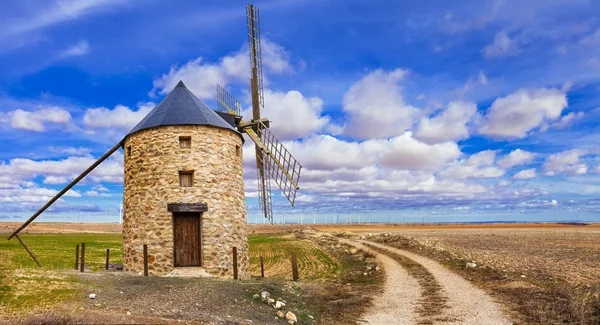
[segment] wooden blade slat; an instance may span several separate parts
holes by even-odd
[[[235,115],[241,115],[241,106],[239,101],[232,95],[228,92],[221,86],[217,84],[217,110],[223,112]]]
[[[286,148],[274,136],[265,126],[262,122],[259,121],[260,137],[252,130],[248,128],[247,133],[257,145],[258,149],[264,152],[269,164],[264,164],[268,176],[274,180],[293,207],[295,203],[296,193],[299,188],[298,184],[302,167]]]

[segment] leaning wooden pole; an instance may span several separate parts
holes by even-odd
[[[21,244],[29,254],[39,267],[41,267],[41,265],[35,256],[26,245],[18,235],[16,235],[16,237]]]
[[[105,160],[121,146],[122,142],[120,142],[112,148],[81,174],[57,194],[40,209],[33,215],[23,224],[19,228],[9,235],[8,240],[9,240],[16,235],[26,227],[57,200],[88,174],[93,170],[101,163]]]

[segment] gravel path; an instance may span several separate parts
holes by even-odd
[[[444,322],[444,324],[479,325],[496,325],[513,324],[507,318],[501,310],[500,306],[493,301],[488,295],[461,277],[451,272],[438,263],[423,256],[389,246],[371,242],[369,244],[409,258],[425,267],[436,279],[440,283],[447,298],[447,303],[450,308],[444,312],[445,316],[456,321]],[[397,272],[396,268],[388,269],[388,272]],[[401,267],[397,263],[396,267]]]
[[[512,323],[501,310],[500,306],[496,303],[483,291],[475,287],[466,280],[448,270],[440,264],[423,256],[389,246],[367,241],[339,240],[374,254],[386,271],[386,282],[384,292],[374,300],[374,306],[364,317],[367,324],[419,324],[419,315],[414,311],[423,291],[416,279],[409,275],[405,269],[397,262],[384,254],[374,252],[361,243],[366,243],[406,257],[422,265],[432,274],[442,287],[443,296],[447,299],[446,303],[450,308],[443,310],[443,318],[451,321],[437,321],[433,324],[489,325],[508,325]]]
[[[366,324],[404,324],[409,325],[416,324],[415,303],[421,295],[421,289],[416,279],[410,276],[407,271],[391,258],[385,255],[376,252],[363,245],[353,241],[338,238],[338,240],[375,255],[379,263],[385,271],[385,281],[386,285],[383,292],[375,297],[373,301],[374,307],[363,317]]]

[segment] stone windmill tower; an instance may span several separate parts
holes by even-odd
[[[279,141],[269,131],[269,120],[260,116],[264,103],[258,10],[250,4],[247,8],[248,37],[251,67],[252,119],[246,122],[241,118],[239,102],[221,87],[217,86],[217,110],[210,109],[186,88],[181,80],[172,91],[117,144],[68,185],[8,237],[19,237],[18,233],[103,161],[120,148],[124,150],[124,179],[123,230],[124,270],[136,272],[143,270],[142,245],[148,245],[149,274],[167,274],[177,267],[202,267],[210,274],[223,277],[231,277],[233,265],[232,250],[236,246],[238,254],[238,277],[249,278],[249,260],[247,236],[247,221],[242,162],[243,132],[255,143],[259,204],[262,214],[273,223],[270,179],[274,180],[290,203],[294,206],[300,173],[302,167]]]
[[[203,267],[208,273],[221,276],[230,276],[232,268],[231,250],[237,246],[240,278],[248,277],[248,253],[246,207],[244,189],[241,149],[244,139],[235,127],[195,97],[180,81],[170,94],[149,113],[145,118],[126,135],[123,141],[124,154],[124,206],[123,227],[124,269],[138,272],[143,270],[143,261],[140,248],[143,244],[148,244],[150,272],[158,274],[168,273],[175,267]]]

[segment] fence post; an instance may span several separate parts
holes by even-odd
[[[233,247],[233,276],[236,281],[238,278],[238,274],[237,251],[237,247]]]
[[[85,243],[82,243],[81,246],[81,255],[80,272],[84,272],[85,258]]]
[[[291,256],[292,271],[293,281],[297,281],[298,279],[298,269],[297,264],[296,255],[294,251],[292,251]]]
[[[76,247],[75,265],[75,269],[76,271],[79,267],[79,244],[77,244]]]
[[[264,278],[264,269],[263,256],[260,256],[260,260],[261,272],[261,277]]]
[[[143,246],[143,250],[144,268],[144,276],[148,277],[148,259],[147,244],[144,244]]]
[[[110,253],[110,249],[107,249],[106,252],[106,257],[105,270],[108,270],[109,266],[109,259]]]

